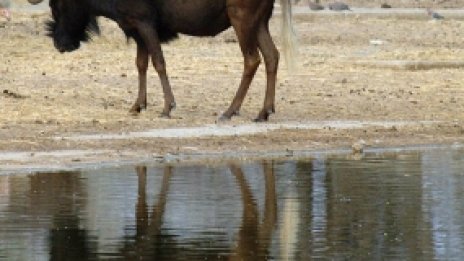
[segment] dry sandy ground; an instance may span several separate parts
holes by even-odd
[[[148,109],[136,118],[128,113],[137,93],[137,75],[134,62],[136,45],[127,41],[115,24],[101,19],[102,35],[72,54],[59,54],[45,35],[43,24],[48,14],[15,12],[12,22],[0,21],[0,169],[13,169],[26,166],[45,166],[92,162],[160,158],[170,155],[239,155],[235,152],[261,155],[265,152],[294,152],[319,149],[346,148],[363,139],[367,147],[399,146],[418,144],[459,144],[464,142],[464,69],[462,65],[464,54],[464,22],[459,16],[441,21],[428,21],[425,16],[370,15],[353,13],[335,15],[299,12],[294,21],[300,44],[298,59],[299,70],[289,75],[283,62],[280,68],[277,90],[277,113],[270,118],[270,125],[255,124],[261,131],[250,133],[230,132],[198,137],[186,135],[182,137],[130,137],[115,139],[83,139],[75,136],[91,134],[119,134],[156,129],[198,127],[214,128],[217,117],[229,104],[237,88],[242,71],[242,58],[232,32],[228,31],[215,38],[193,38],[183,36],[178,40],[164,46],[169,75],[178,106],[171,119],[158,118],[163,103],[160,85],[154,70],[150,67]],[[242,108],[241,114],[224,126],[253,126],[250,120],[256,116],[263,102],[265,79],[263,65],[257,74]],[[427,65],[418,69],[385,64],[392,61],[421,62]],[[272,20],[272,32],[279,47],[279,15]],[[359,125],[350,127],[347,121],[356,121]]]
[[[319,0],[319,3],[324,6],[326,6],[330,3],[337,2],[343,2],[347,4],[352,7],[360,7],[379,8],[383,4],[388,4],[394,8],[462,8],[464,5],[464,0]],[[303,6],[307,6],[309,1],[316,2],[318,0],[296,0],[297,5]]]

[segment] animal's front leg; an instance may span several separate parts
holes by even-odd
[[[173,93],[168,79],[165,62],[162,50],[161,45],[157,32],[153,29],[151,24],[141,23],[138,27],[139,32],[145,43],[149,53],[152,59],[153,65],[159,76],[163,90],[164,98],[164,102],[165,102],[163,111],[161,115],[163,117],[170,117],[170,112],[174,109],[176,105]]]
[[[139,84],[138,96],[136,101],[129,112],[135,115],[139,113],[147,107],[147,73],[149,58],[148,54],[148,50],[141,44],[137,44],[137,50],[136,65],[138,70]]]

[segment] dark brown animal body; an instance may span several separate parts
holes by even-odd
[[[232,26],[235,30],[244,59],[244,69],[242,79],[238,90],[230,106],[222,115],[220,119],[229,119],[234,115],[238,114],[251,82],[260,63],[260,51],[266,64],[267,81],[266,93],[263,107],[255,120],[264,122],[275,109],[275,88],[279,54],[269,33],[269,21],[271,17],[275,0],[78,0],[50,0],[53,19],[49,24],[50,35],[53,39],[56,47],[61,52],[72,51],[80,47],[80,42],[88,40],[88,31],[98,31],[96,17],[103,16],[113,20],[117,23],[129,38],[133,38],[137,44],[137,54],[136,63],[139,74],[139,90],[138,97],[130,112],[137,113],[146,108],[147,102],[146,92],[147,78],[147,70],[150,58],[159,76],[163,91],[165,103],[162,115],[168,117],[175,106],[175,101],[167,75],[166,66],[161,47],[161,43],[174,39],[178,33],[196,36],[214,36]],[[291,10],[290,0],[281,0],[286,36],[283,44],[292,45]],[[30,3],[35,4],[43,0],[29,0]]]

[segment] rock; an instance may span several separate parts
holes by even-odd
[[[351,11],[350,7],[346,4],[342,2],[333,2],[335,3],[330,3],[328,6],[329,10],[338,11]]]
[[[426,9],[427,13],[430,17],[431,18],[435,20],[440,20],[445,19],[443,18],[445,17],[440,14],[434,11],[429,8]]]
[[[323,8],[325,7],[317,3],[315,3],[311,1],[310,2],[309,0],[308,5],[310,9],[310,10],[317,11],[325,9]]]

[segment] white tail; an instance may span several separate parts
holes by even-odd
[[[293,72],[296,68],[295,58],[297,53],[297,44],[296,35],[293,26],[293,24],[291,0],[280,0],[281,5],[282,19],[282,28],[281,32],[282,46],[285,59],[287,66],[289,72]]]

